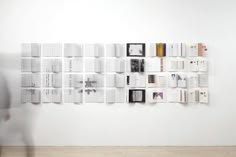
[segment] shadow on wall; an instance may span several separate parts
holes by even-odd
[[[33,138],[33,126],[34,114],[32,114],[32,110],[29,105],[25,105],[21,104],[21,87],[20,89],[21,83],[21,65],[20,58],[19,54],[11,53],[6,53],[0,52],[0,157],[5,155],[4,149],[2,149],[2,146],[12,145],[15,146],[21,145],[25,146],[25,155],[28,157],[34,157]]]

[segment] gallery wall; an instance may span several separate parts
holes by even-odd
[[[0,52],[20,59],[20,43],[29,42],[48,43],[46,42],[61,43],[69,42],[76,43],[115,43],[138,42],[203,42],[208,45],[209,73],[209,104],[192,105],[170,104],[137,104],[133,105],[127,104],[84,104],[78,105],[72,104],[66,105],[50,104],[23,106],[29,115],[31,121],[26,124],[33,128],[26,135],[33,136],[35,145],[65,145],[100,146],[109,145],[116,146],[133,145],[137,146],[190,145],[236,145],[236,139],[236,111],[235,82],[236,76],[234,72],[235,60],[236,23],[235,19],[236,11],[234,7],[236,2],[232,0],[217,1],[209,0],[202,1],[192,0],[123,0],[99,0],[95,1],[89,0],[70,0],[66,1],[58,0],[20,0],[0,0]],[[21,144],[14,135],[18,133],[17,131],[5,131],[9,140],[5,143],[16,145]],[[13,85],[19,86],[20,82],[14,80],[9,74],[8,79],[12,93],[16,90]],[[13,120],[19,119],[19,115],[12,115],[12,121],[4,125],[10,127],[18,122]],[[15,113],[20,105],[15,105],[11,112]],[[20,62],[13,62],[17,65],[20,66]]]

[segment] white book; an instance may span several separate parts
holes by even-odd
[[[89,74],[85,75],[85,88],[92,88],[103,87],[104,85],[104,76],[101,74]]]
[[[52,103],[61,103],[62,101],[62,96],[61,89],[53,89],[51,90],[52,94]]]
[[[49,74],[44,74],[42,75],[43,87],[52,87],[53,85],[53,81],[52,74],[48,73]]]
[[[168,60],[169,64],[168,65],[168,70],[171,71],[184,71],[186,68],[186,64],[185,66],[186,62],[184,59],[170,58]]]
[[[126,95],[125,90],[124,88],[116,88],[116,102],[119,103],[124,103],[125,101],[125,93]]]
[[[179,51],[178,56],[181,57],[185,57],[186,55],[186,45],[183,43],[179,43],[178,46],[179,50],[178,53]]]
[[[170,87],[174,88],[178,87],[178,74],[173,73],[169,75],[169,84],[168,82],[169,86]]]
[[[64,68],[65,72],[82,72],[83,70],[83,59],[79,58],[80,59],[76,58],[77,59],[73,58],[66,58],[64,64]]]
[[[175,88],[169,88],[168,91],[168,102],[179,103],[187,103],[187,98],[188,92],[187,94],[187,89]]]
[[[107,74],[106,77],[106,87],[115,87],[116,85],[116,80],[115,82],[116,78],[115,80],[115,74]]]
[[[82,103],[83,102],[83,98],[82,91],[81,89],[75,89],[74,92],[74,103]]]
[[[151,43],[149,47],[149,51],[146,52],[150,52],[148,53],[150,57],[156,57],[156,44],[155,43]]]
[[[41,53],[41,48],[40,44],[34,43],[23,43],[21,46],[22,57],[40,57]]]
[[[85,44],[84,49],[85,47],[85,56],[88,57],[103,57],[104,55],[104,48],[103,44]]]
[[[208,62],[206,58],[199,58],[198,62],[199,68],[198,70],[201,71],[205,72],[208,71]]]
[[[167,43],[167,56],[172,57],[177,57],[179,53],[178,50],[179,52],[179,47],[177,43]]]
[[[103,103],[104,101],[104,90],[102,89],[85,89],[84,92],[85,98],[85,102],[88,103]]]
[[[106,71],[108,72],[112,72],[123,73],[125,70],[125,61],[122,59],[115,59],[111,58],[113,59],[107,59],[106,64]]]
[[[43,89],[42,94],[42,102],[47,103],[52,103],[52,89]]]
[[[52,66],[53,64],[52,68],[52,72],[53,72],[57,73],[62,71],[62,61],[59,59],[55,59],[54,58],[53,62]]]
[[[127,75],[127,83],[128,87],[145,87],[146,84],[145,75],[144,75],[137,73],[133,73],[135,74],[131,74]]]
[[[208,103],[208,98],[209,100],[208,96],[209,98],[208,93],[208,89],[203,89],[202,87],[199,91],[199,102],[202,103]]]
[[[43,56],[48,57],[58,57],[62,56],[62,44],[56,43],[46,43],[48,44],[43,44],[42,46]]]
[[[121,59],[117,59],[115,62],[115,72],[121,73],[125,72],[125,61]]]
[[[188,86],[191,88],[197,88],[199,85],[199,79],[198,74],[190,74],[188,80]]]
[[[167,99],[168,97],[168,102],[175,103],[179,102],[179,90],[176,88],[169,88],[168,91],[168,95]]]
[[[95,68],[94,66],[95,71],[94,72],[98,73],[103,72],[103,60],[97,59],[95,59],[95,65],[94,63]]]
[[[64,86],[66,87],[70,87],[79,88],[83,87],[83,75],[81,74],[64,74]]]
[[[110,57],[122,57],[124,56],[125,48],[124,44],[107,44],[106,46],[107,56]]]
[[[57,74],[52,74],[52,80],[54,89],[55,88],[61,88],[62,86],[62,74],[60,73],[55,73]]]
[[[103,67],[104,62],[103,59],[86,59],[85,62],[85,72],[95,72],[100,73],[104,71],[103,69],[104,65]]]
[[[53,74],[49,73],[51,74],[43,74],[43,87],[48,87],[61,88],[62,86],[62,74],[60,73]]]
[[[65,44],[64,45],[64,56],[67,57],[82,57],[83,55],[83,46],[79,44],[67,43]]]
[[[148,74],[147,77],[146,82],[147,80],[147,87],[152,88],[158,87],[161,88],[167,87],[166,86],[167,83],[166,76],[165,74],[156,74],[158,75],[154,74]]]
[[[148,72],[157,72],[164,71],[163,69],[164,65],[164,61],[163,58],[150,58],[148,59],[147,59],[146,63],[146,67]]]
[[[179,88],[186,88],[187,86],[187,76],[184,74],[178,74],[178,76],[177,83]]]
[[[22,74],[22,76],[21,83],[22,87],[31,87],[32,85],[32,74]]]
[[[178,99],[179,103],[187,103],[187,98],[188,92],[187,94],[187,89],[178,89],[179,91],[179,101]]]
[[[74,103],[74,89],[65,89],[64,92],[64,103]]]
[[[191,103],[198,103],[199,101],[199,90],[197,89],[189,89],[188,92],[188,102]]]
[[[122,74],[116,74],[115,77],[115,87],[120,88],[126,87],[125,86],[125,76]]]
[[[31,89],[22,89],[21,92],[21,102],[24,103],[31,103]]]
[[[64,102],[67,103],[82,103],[82,90],[80,89],[65,89],[64,92]]]
[[[32,89],[31,92],[31,102],[37,104],[41,102],[41,98],[40,91],[39,89]]]
[[[40,62],[41,64],[40,59],[36,58],[38,59],[32,59],[31,62],[31,71],[34,72],[40,72],[41,67],[39,66],[41,66]]]
[[[31,86],[34,87],[40,87],[41,85],[41,78],[40,73],[33,73],[31,76]]]
[[[189,67],[189,71],[194,71],[195,72],[199,70],[199,65],[198,67],[199,63],[198,58],[190,58],[188,61],[189,65],[188,63]]]
[[[208,85],[208,74],[206,73],[203,73],[199,74],[199,86],[202,87],[207,87]]]
[[[31,59],[22,59],[21,62],[21,68],[22,72],[31,72]]]
[[[189,46],[189,56],[192,57],[197,57],[198,55],[198,44],[196,43],[192,44]]]
[[[63,71],[62,70],[62,63],[60,59],[44,59],[43,62],[43,71],[46,72],[55,72],[55,73]]]
[[[115,89],[107,89],[106,94],[106,103],[116,103],[116,93]]]

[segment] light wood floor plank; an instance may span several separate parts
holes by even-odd
[[[236,146],[230,147],[35,147],[35,157],[236,157]],[[22,147],[4,147],[2,153],[2,157],[25,157],[25,149]]]

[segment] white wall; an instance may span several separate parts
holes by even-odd
[[[137,105],[133,106],[126,104],[105,105],[101,104],[67,105],[46,105],[35,107],[36,116],[34,136],[36,145],[236,145],[236,98],[235,94],[236,84],[236,74],[234,68],[236,64],[236,52],[235,48],[236,36],[236,1],[231,0],[118,0],[14,0],[0,0],[0,52],[19,52],[21,42],[99,42],[104,43],[119,42],[192,42],[206,42],[209,47],[210,71],[209,75],[210,105],[196,105],[184,106],[175,104],[149,105]]]

